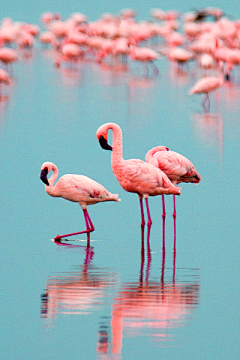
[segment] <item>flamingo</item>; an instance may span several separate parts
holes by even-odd
[[[214,76],[206,76],[198,80],[193,87],[189,90],[189,95],[196,94],[200,94],[204,93],[206,95],[205,96],[202,102],[202,105],[205,110],[205,111],[209,111],[210,107],[210,102],[209,93],[219,88],[223,84],[224,80],[223,81],[222,66],[222,62],[219,66],[219,75],[218,77]],[[205,107],[206,103],[207,101],[208,103],[207,107]]]
[[[141,217],[141,227],[143,228],[145,224],[142,199],[145,198],[148,220],[147,226],[150,227],[152,223],[148,202],[148,196],[155,196],[165,194],[173,194],[180,195],[180,190],[181,188],[174,186],[167,176],[167,175],[155,166],[139,159],[134,159],[124,160],[122,154],[122,132],[120,126],[114,123],[106,123],[99,127],[96,133],[97,138],[99,141],[102,148],[108,150],[112,150],[111,163],[113,172],[123,189],[129,192],[136,193],[138,196],[140,201]],[[107,141],[108,137],[108,131],[112,129],[113,135],[113,146],[110,146]]]
[[[13,49],[9,48],[5,47],[7,48],[1,48],[0,51],[0,61],[2,61],[5,65],[7,67],[11,65],[14,62],[18,60],[18,56],[17,52]]]
[[[149,63],[153,66],[154,72],[156,75],[159,74],[159,70],[155,64],[154,64],[153,60],[157,60],[161,58],[160,53],[159,55],[156,51],[149,48],[143,47],[138,47],[131,45],[130,46],[130,55],[131,59],[135,61],[139,61],[145,64],[146,66],[146,75],[147,77],[149,73],[148,64]]]
[[[154,165],[164,172],[168,177],[174,185],[176,185],[182,182],[189,183],[189,182],[197,184],[201,181],[201,176],[196,170],[193,164],[184,156],[178,153],[173,151],[169,151],[168,147],[162,146],[157,146],[148,151],[145,158],[146,162]],[[162,195],[163,211],[162,217],[166,216],[165,208],[164,195]],[[177,217],[176,216],[175,195],[173,193],[174,208],[173,217]]]
[[[66,174],[60,178],[58,182],[54,186],[54,183],[58,176],[58,169],[56,165],[51,162],[44,162],[41,168],[40,178],[45,184],[45,189],[48,194],[54,197],[61,197],[67,200],[74,202],[78,202],[82,208],[86,225],[86,230],[74,233],[62,235],[59,235],[54,238],[54,241],[58,241],[63,238],[84,233],[88,233],[87,234],[88,247],[90,244],[90,232],[94,231],[95,229],[88,213],[87,209],[87,205],[95,204],[99,202],[108,201],[122,201],[118,198],[118,194],[112,194],[100,184],[93,180],[83,175]],[[47,175],[52,169],[53,173],[49,179],[47,179]]]

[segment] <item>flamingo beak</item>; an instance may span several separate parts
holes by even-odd
[[[106,139],[102,136],[100,136],[99,141],[101,147],[106,150],[112,150],[112,148],[108,143]]]
[[[48,170],[47,168],[43,168],[45,169],[41,170],[40,178],[43,182],[44,183],[48,186],[49,186],[49,183],[47,178]]]

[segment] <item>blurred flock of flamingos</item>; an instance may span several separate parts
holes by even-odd
[[[38,42],[44,47],[50,47],[55,51],[51,54],[53,63],[56,68],[65,66],[71,69],[75,68],[85,61],[94,61],[99,64],[128,71],[130,61],[137,61],[143,64],[143,76],[149,76],[151,66],[152,75],[158,76],[159,70],[155,63],[163,57],[176,64],[179,69],[188,69],[190,62],[194,62],[196,67],[201,68],[201,77],[189,91],[189,94],[205,94],[202,103],[205,112],[210,110],[210,101],[209,94],[223,85],[224,81],[234,81],[234,70],[240,63],[240,20],[233,21],[227,18],[221,9],[210,7],[182,14],[177,11],[164,11],[160,9],[154,9],[150,11],[151,19],[139,22],[135,20],[136,12],[131,9],[124,9],[117,15],[105,12],[97,21],[90,21],[83,13],[74,13],[64,21],[60,13],[43,13],[40,18],[41,25],[45,30],[40,29],[39,25],[15,21],[10,18],[2,18],[0,30],[0,59],[2,66],[0,73],[0,84],[11,85],[12,67],[15,62],[21,60],[23,50],[31,50]],[[217,75],[212,75],[217,69]]]
[[[150,9],[148,20],[138,21],[136,12],[132,9],[122,9],[117,15],[105,13],[95,21],[91,21],[85,14],[77,12],[64,19],[60,13],[44,12],[39,19],[39,24],[35,24],[14,20],[9,17],[1,19],[0,34],[0,111],[5,111],[11,99],[11,89],[20,85],[15,77],[15,67],[17,63],[26,63],[36,56],[44,56],[52,67],[52,71],[62,75],[63,82],[81,81],[83,71],[94,63],[103,73],[103,82],[108,82],[107,74],[114,72],[123,77],[128,74],[129,97],[133,96],[135,88],[150,88],[154,81],[162,79],[161,61],[167,62],[168,72],[165,76],[184,84],[184,95],[180,86],[181,99],[192,96],[192,106],[195,110],[195,114],[190,115],[194,130],[200,138],[217,144],[221,162],[223,154],[223,123],[219,105],[228,107],[231,102],[238,105],[240,97],[237,71],[240,64],[240,20],[231,20],[220,8],[208,7],[183,13],[173,10]],[[165,220],[163,216],[162,229],[163,249],[159,277],[150,278],[152,260],[150,238],[150,225],[147,231],[147,249],[144,248],[144,230],[142,225],[139,280],[120,283],[118,272],[106,267],[97,267],[93,264],[94,252],[89,233],[95,229],[85,207],[83,206],[86,230],[79,233],[87,233],[88,246],[68,243],[66,239],[55,242],[61,251],[67,248],[86,252],[84,263],[76,270],[49,276],[41,300],[41,316],[46,328],[55,327],[60,314],[67,316],[71,314],[79,315],[88,314],[95,309],[104,307],[106,300],[116,290],[105,316],[101,317],[97,334],[97,355],[102,359],[111,358],[103,355],[121,355],[123,346],[123,337],[143,336],[143,329],[147,329],[148,334],[154,341],[164,343],[171,338],[174,329],[186,325],[200,302],[200,283],[198,269],[191,269],[192,273],[181,276],[182,268],[176,276],[176,221],[174,217],[174,237],[171,274],[165,264]],[[48,187],[47,173],[56,165],[49,162],[42,167],[42,179]],[[194,182],[198,183],[202,177],[196,172]],[[190,155],[189,159],[199,168],[199,164]],[[221,89],[226,89],[226,96],[219,96]],[[96,139],[96,128],[92,128],[92,136]],[[162,82],[160,87],[167,85]]]

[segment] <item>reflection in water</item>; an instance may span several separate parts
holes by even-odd
[[[212,147],[213,145],[213,147],[217,146],[220,154],[222,155],[223,151],[223,124],[222,117],[221,113],[212,114],[208,113],[200,114],[192,114],[191,117],[191,121],[195,131],[196,137],[198,137],[205,142],[207,146]]]
[[[158,278],[150,280],[150,276],[151,256],[146,257],[148,258],[145,271],[144,270],[144,257],[141,255],[141,264],[139,280],[136,282],[129,282],[123,283],[121,289],[116,296],[112,305],[111,318],[111,349],[109,342],[109,334],[106,334],[107,328],[104,329],[104,346],[98,345],[99,356],[102,349],[103,351],[121,355],[124,338],[135,336],[149,336],[156,341],[165,343],[170,340],[173,335],[173,329],[186,325],[189,321],[191,312],[199,303],[199,297],[200,287],[198,275],[195,270],[183,269],[179,269],[175,277],[175,269],[171,270],[171,277],[169,280],[167,275],[169,269],[165,269],[165,251],[162,254],[162,270]],[[184,278],[184,283],[179,279],[182,275]]]
[[[80,266],[80,270],[48,277],[44,294],[42,296],[42,300],[41,317],[48,320],[47,324],[48,326],[53,325],[52,320],[57,318],[59,314],[64,314],[68,315],[75,314],[88,314],[96,309],[100,309],[105,303],[110,290],[116,286],[117,282],[117,274],[110,269],[106,268],[100,268],[94,267],[91,263],[94,254],[92,247],[86,248],[86,257],[83,265]]]
[[[4,119],[5,113],[7,109],[9,103],[10,97],[9,95],[3,95],[1,96],[0,97],[0,126],[1,128],[4,123]]]

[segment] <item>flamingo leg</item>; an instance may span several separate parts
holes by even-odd
[[[149,229],[149,226],[150,228],[152,224],[152,220],[150,214],[149,206],[148,202],[148,198],[146,197],[145,199],[147,211],[148,221],[147,225]]]
[[[173,254],[173,284],[175,284],[175,280],[176,264],[176,218],[174,218],[174,239]]]
[[[165,255],[165,217],[163,217],[163,221],[162,232],[162,251]]]
[[[141,227],[143,228],[145,225],[144,213],[143,206],[142,197],[139,197],[140,202],[141,216]]]
[[[174,207],[173,213],[173,217],[176,218],[176,204],[175,193],[173,196],[173,209]]]
[[[209,95],[207,92],[202,102],[202,105],[205,111],[209,112],[210,108],[210,102]],[[207,106],[206,104],[207,102]]]
[[[155,65],[153,61],[149,62],[152,64],[154,74],[157,75],[159,74],[159,70],[157,66]]]
[[[162,211],[162,217],[165,218],[166,217],[165,204],[164,195],[162,195],[162,209],[163,213]]]
[[[87,211],[87,209],[83,209],[84,216],[86,225],[86,230],[78,232],[61,235],[56,236],[54,239],[54,241],[58,241],[63,238],[72,236],[82,234],[87,233],[87,237],[88,247],[90,243],[90,232],[94,231],[95,229],[89,215]]]
[[[164,283],[164,279],[165,263],[165,217],[163,220],[163,239],[162,254],[162,267],[161,282],[162,286]]]

